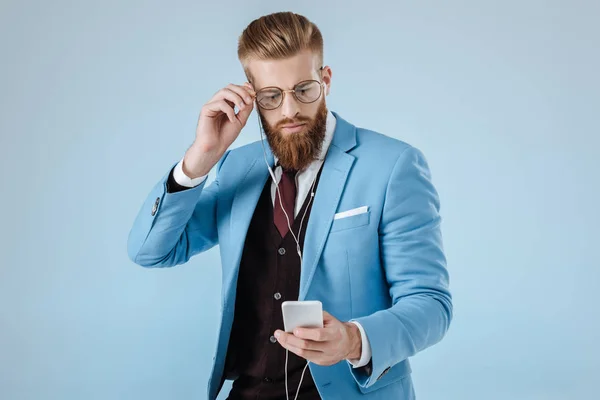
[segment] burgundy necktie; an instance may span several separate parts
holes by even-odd
[[[284,210],[288,217],[290,227],[293,223],[294,219],[294,208],[296,197],[296,193],[295,176],[297,171],[293,170],[286,170],[284,168],[279,183],[279,190],[276,189],[274,205],[274,222],[282,238],[286,235],[289,229],[288,224]],[[279,194],[281,194],[281,203],[280,201]],[[280,207],[282,202],[284,208]]]

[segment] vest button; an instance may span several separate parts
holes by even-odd
[[[270,342],[272,343],[276,343],[277,341],[277,340],[274,336],[270,336]]]
[[[280,300],[282,296],[280,296],[282,295],[278,292],[274,294],[274,297],[276,300]]]
[[[285,248],[282,247],[278,249],[278,253],[281,255],[285,255],[286,251]]]
[[[271,378],[267,377],[266,377],[262,380],[264,380],[264,382],[268,383],[272,382]]]

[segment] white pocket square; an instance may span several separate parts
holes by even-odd
[[[360,207],[349,210],[343,212],[337,213],[334,216],[334,220],[348,217],[353,216],[360,214],[365,213],[368,211],[368,206],[363,206],[361,207]]]

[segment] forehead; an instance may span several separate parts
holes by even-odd
[[[306,50],[286,59],[276,60],[250,60],[248,63],[248,69],[254,79],[253,84],[255,90],[259,90],[264,87],[271,86],[275,86],[284,89],[291,89],[300,81],[311,79],[320,79],[317,71],[320,66],[316,65],[318,60],[316,55],[309,50]]]

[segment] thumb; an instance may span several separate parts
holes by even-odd
[[[323,319],[324,323],[336,320],[337,319],[330,314],[327,311],[323,310]]]
[[[238,119],[242,126],[246,126],[245,125],[254,107],[254,101],[248,106],[241,110],[236,114],[236,118]]]

